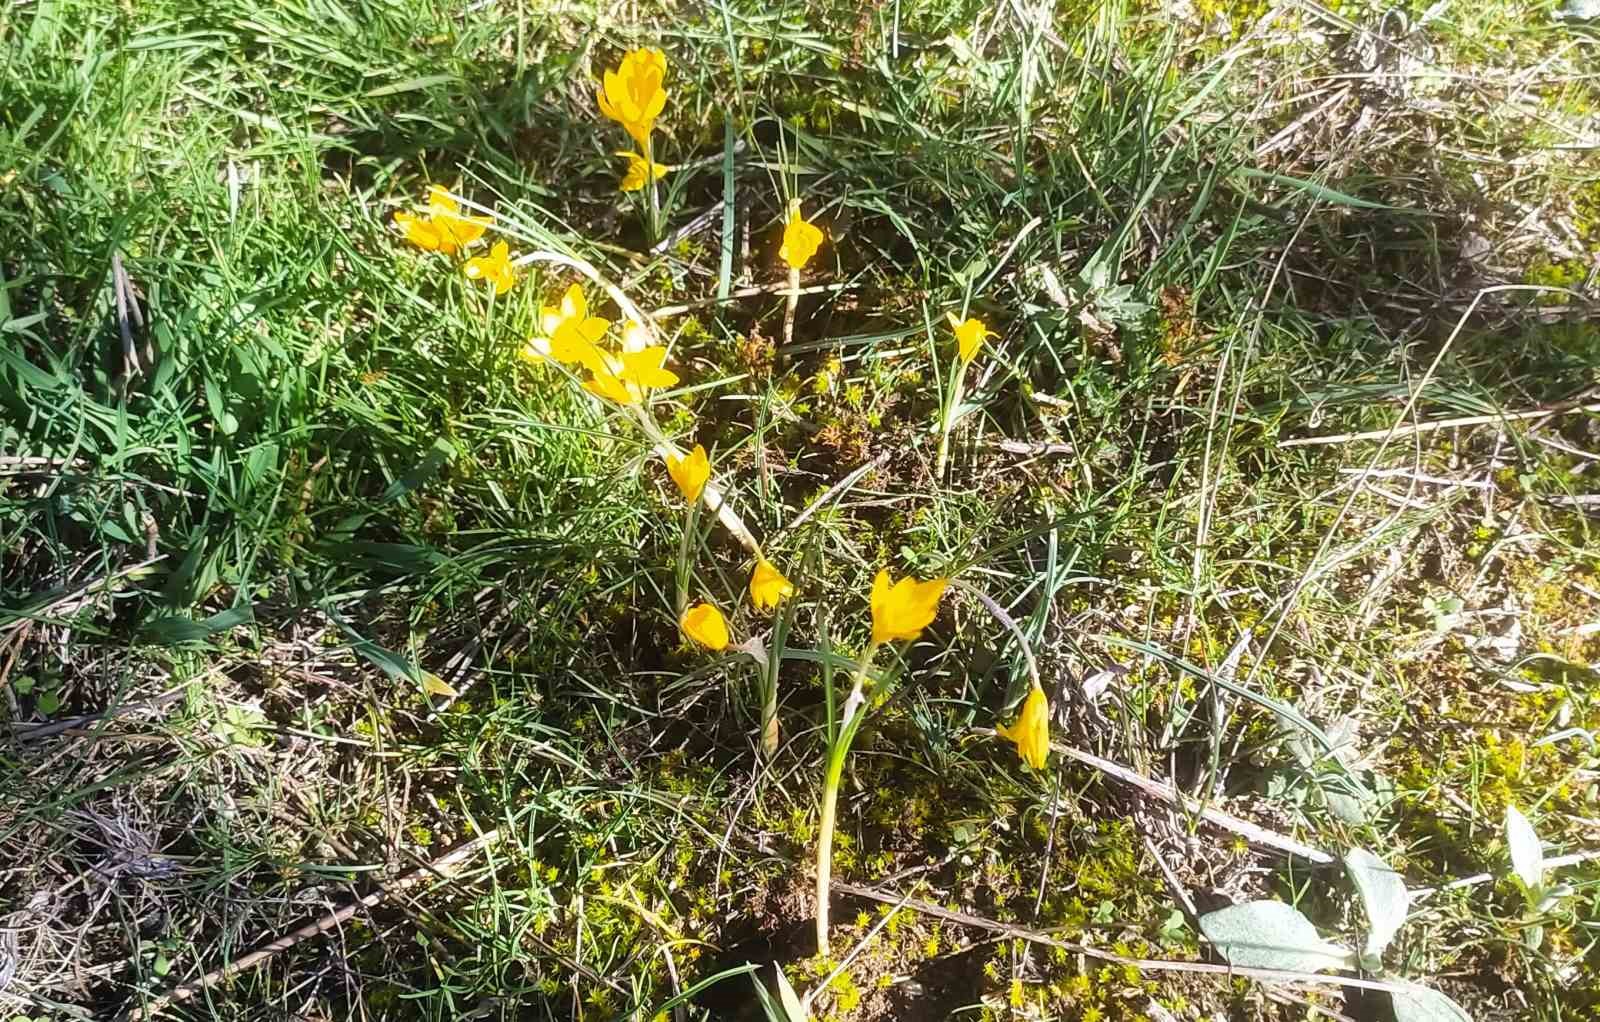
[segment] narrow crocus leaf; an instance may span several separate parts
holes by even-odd
[[[1513,870],[1529,892],[1536,892],[1542,884],[1543,872],[1543,858],[1542,847],[1533,826],[1522,813],[1513,806],[1508,806],[1505,819],[1506,838]]]
[[[1391,992],[1392,1008],[1397,1022],[1472,1022],[1471,1016],[1454,1001],[1442,993],[1424,987],[1413,986]]]
[[[1280,901],[1253,901],[1205,914],[1199,919],[1201,930],[1227,961],[1234,966],[1310,972],[1351,967],[1354,963],[1352,954],[1344,948],[1322,940],[1313,924],[1294,907]]]
[[[1345,856],[1344,864],[1361,897],[1368,920],[1368,933],[1364,954],[1370,959],[1381,959],[1382,953],[1405,920],[1409,904],[1409,893],[1401,876],[1381,858],[1366,849],[1354,848]]]

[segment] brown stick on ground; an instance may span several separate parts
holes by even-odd
[[[119,1018],[133,1022],[148,1022],[170,1007],[235,976],[259,966],[277,954],[344,923],[361,910],[383,901],[392,891],[409,887],[434,874],[457,864],[498,840],[500,834],[496,829],[466,842],[425,866],[410,871],[392,884],[354,901],[319,919],[306,924],[239,958],[216,969],[193,981],[181,985],[166,993],[125,1011]]]

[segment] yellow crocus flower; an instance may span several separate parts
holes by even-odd
[[[921,582],[909,577],[892,584],[887,570],[881,570],[875,578],[870,598],[870,604],[873,622],[872,641],[876,643],[916,639],[936,614],[938,602],[948,584],[948,579],[940,578]]]
[[[763,557],[758,557],[749,585],[749,591],[752,602],[758,609],[767,610],[774,608],[784,599],[792,595],[795,589],[792,583],[778,571],[779,570]]]
[[[823,231],[802,217],[800,200],[796,198],[790,201],[788,216],[779,255],[795,272],[800,270],[813,258],[824,238]]]
[[[604,71],[602,84],[597,93],[598,107],[604,116],[620,123],[641,148],[649,151],[649,138],[656,119],[664,108],[667,92],[661,87],[668,65],[661,49],[643,48],[625,53],[618,69]]]
[[[982,321],[976,318],[969,318],[964,321],[958,321],[954,313],[947,313],[947,318],[955,334],[958,344],[958,355],[962,362],[970,362],[976,355],[990,333]]]
[[[709,459],[703,446],[697,443],[692,451],[682,458],[671,454],[664,456],[669,475],[677,486],[685,500],[692,505],[699,500],[710,475]]]
[[[492,284],[496,294],[502,294],[511,288],[516,278],[515,272],[509,261],[509,251],[507,242],[495,242],[489,254],[468,260],[463,269],[466,276],[470,279],[482,279]]]
[[[459,203],[441,185],[431,185],[429,191],[429,199],[422,215],[406,212],[396,213],[394,219],[401,227],[407,240],[423,249],[451,254],[477,240],[492,223],[491,217],[461,216]]]
[[[1026,699],[1017,722],[1009,728],[1003,725],[996,728],[997,735],[1015,742],[1020,757],[1036,771],[1045,767],[1050,748],[1048,731],[1049,725],[1049,708],[1046,694],[1038,684],[1034,684]]]
[[[714,651],[723,651],[728,647],[730,639],[729,631],[726,622],[718,609],[710,603],[702,603],[686,609],[680,620],[680,627],[689,638]]]
[[[651,346],[634,352],[623,351],[620,356],[620,368],[615,371],[620,380],[645,388],[672,386],[679,382],[679,376],[664,367],[666,349],[662,346]]]
[[[628,160],[628,166],[619,183],[619,190],[623,192],[639,191],[652,181],[662,179],[668,172],[668,167],[658,163],[652,163],[636,152],[624,151],[615,154]]]

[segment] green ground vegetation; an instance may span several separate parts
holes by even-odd
[[[1383,856],[1415,894],[1381,973],[1445,992],[1477,1019],[1589,1019],[1600,1013],[1600,874],[1582,860],[1551,869],[1561,897],[1530,902],[1513,877],[1503,822],[1509,806],[1528,816],[1552,859],[1600,848],[1600,495],[1600,332],[1594,318],[1600,247],[1600,33],[1550,0],[1450,5],[1173,0],[607,5],[420,0],[14,0],[0,5],[0,914],[0,1008],[18,1019],[124,1018],[361,898],[371,904],[162,1010],[166,1019],[758,1019],[777,965],[824,1019],[1387,1019],[1383,990],[1275,983],[1162,966],[1220,961],[1194,917],[1235,902],[1277,897],[1350,946],[1369,925],[1342,869],[1272,850],[1058,755],[1037,772],[984,730],[1012,720],[1030,682],[1022,647],[971,588],[1015,619],[1051,696],[1054,737],[1337,857],[1358,846]],[[836,893],[834,955],[820,958],[810,938],[825,672],[798,657],[779,672],[778,751],[763,755],[752,660],[695,649],[680,636],[673,602],[683,503],[636,429],[520,349],[574,274],[535,266],[496,299],[448,257],[407,246],[392,221],[438,183],[514,225],[513,251],[548,248],[585,258],[653,316],[683,382],[657,405],[665,432],[711,451],[719,480],[799,591],[783,609],[791,649],[862,648],[873,572],[960,578],[859,737],[841,794],[834,879],[890,898]],[[625,136],[595,111],[595,80],[635,45],[668,54],[659,241],[643,201],[616,188]],[[693,581],[744,637],[774,630],[743,596],[750,560],[702,515]],[[955,350],[944,316],[965,308],[996,332],[970,370],[945,472],[935,472],[940,396]],[[786,341],[778,238],[792,195],[827,234]],[[1060,942],[1152,964],[1096,960]]]

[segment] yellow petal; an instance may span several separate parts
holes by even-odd
[[[531,337],[523,344],[519,351],[519,356],[530,363],[537,364],[542,362],[551,356],[551,349],[549,340],[541,337]]]
[[[1048,700],[1042,688],[1035,684],[1030,691],[1017,722],[1009,728],[1003,725],[996,727],[996,734],[1015,743],[1020,757],[1035,770],[1044,769],[1049,753],[1049,713]]]
[[[442,242],[441,235],[430,220],[420,218],[408,212],[397,212],[394,218],[395,222],[401,226],[407,241],[429,251],[441,250]]]
[[[933,619],[937,611],[938,602],[948,583],[947,578],[924,581],[906,578],[892,584],[886,570],[881,570],[875,578],[870,600],[873,622],[873,642],[878,643],[903,640],[914,640]]]
[[[622,329],[621,351],[625,354],[642,351],[650,346],[651,334],[639,323],[631,319],[624,322]]]
[[[794,594],[794,586],[765,558],[758,559],[749,584],[749,592],[753,603],[758,609],[769,610],[777,606],[780,601]]]
[[[427,671],[421,671],[420,674],[424,693],[430,696],[439,696],[447,698],[453,698],[457,696],[457,691],[437,675]]]
[[[798,200],[792,200],[779,255],[792,269],[801,270],[816,253],[823,240],[823,232],[801,216]]]
[[[724,651],[729,645],[729,630],[723,617],[716,607],[708,603],[701,603],[686,610],[680,620],[680,627],[689,638],[714,651]]]
[[[680,380],[677,375],[663,366],[667,350],[661,346],[652,346],[637,352],[624,352],[621,356],[622,367],[617,375],[624,380],[649,388],[675,385]]]
[[[593,377],[582,385],[596,396],[624,405],[636,404],[639,399],[637,392],[609,371],[593,371]]]
[[[696,444],[694,448],[687,456],[679,457],[669,454],[664,458],[670,476],[687,502],[693,504],[699,500],[710,475],[709,459],[703,445]]]
[[[436,184],[429,187],[429,195],[428,206],[431,212],[435,213],[440,212],[454,213],[459,211],[459,204],[449,193],[447,189]]]

